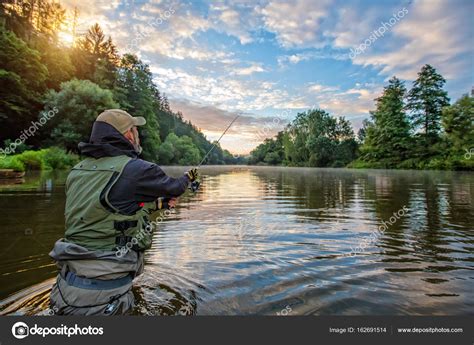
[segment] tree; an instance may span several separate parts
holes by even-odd
[[[38,113],[41,109],[40,97],[46,90],[45,82],[48,74],[48,71],[45,65],[41,63],[41,58],[39,52],[28,47],[26,43],[20,39],[12,32],[0,28],[0,137],[3,139],[16,139],[21,130],[29,127],[32,121],[36,120]]]
[[[93,123],[98,115],[98,114],[107,109],[119,108],[119,106],[113,99],[113,95],[110,90],[106,90],[88,80],[72,80],[61,84],[59,92],[51,90],[46,94],[44,103],[45,111],[57,108],[57,114],[49,121],[45,127],[50,136],[49,140],[52,144],[62,146],[68,151],[77,152],[77,144],[81,141],[88,141]]]
[[[408,151],[410,147],[410,125],[405,110],[404,100],[406,92],[404,84],[398,78],[394,77],[389,80],[389,84],[384,89],[382,96],[376,99],[376,110],[371,113],[371,120],[373,124],[366,129],[364,144],[361,149],[364,160],[382,162],[385,167],[393,167],[408,157]]]
[[[411,111],[411,117],[415,129],[421,128],[429,144],[434,142],[438,136],[441,127],[440,123],[442,107],[449,105],[449,99],[446,91],[442,90],[446,81],[431,65],[427,64],[421,70],[418,74],[418,78],[413,82],[413,86],[408,95],[408,100],[407,109]]]
[[[115,99],[120,103],[122,109],[127,111],[134,116],[143,116],[147,121],[147,123],[140,132],[141,140],[142,138],[143,154],[144,158],[151,161],[156,161],[158,158],[158,149],[161,142],[160,137],[160,130],[158,120],[158,113],[159,107],[154,97],[156,93],[156,87],[153,83],[152,79],[153,77],[148,66],[138,59],[136,56],[127,54],[122,59],[117,72],[116,88],[114,90]]]
[[[158,151],[159,160],[160,164],[169,164],[190,165],[194,165],[198,164],[201,159],[201,156],[198,148],[193,144],[192,139],[186,136],[178,137],[175,133],[170,133],[163,144],[160,147]]]
[[[474,98],[467,95],[464,95],[451,106],[443,108],[442,113],[442,122],[447,142],[447,146],[445,151],[449,152],[452,157],[451,160],[463,160],[465,154],[471,151],[474,147]]]
[[[347,120],[342,117],[337,119],[331,116],[326,112],[320,109],[317,109],[297,114],[296,119],[273,139],[267,139],[253,150],[249,159],[249,164],[259,164],[263,163],[275,165],[280,164],[299,166],[345,166],[355,158],[358,145],[355,139],[351,125]]]
[[[112,41],[111,37],[106,38],[99,24],[91,26],[84,37],[78,39],[77,44],[72,53],[73,63],[77,69],[77,76],[82,79],[90,79],[102,87],[109,88],[113,88],[116,77],[116,68],[120,61],[116,47]]]

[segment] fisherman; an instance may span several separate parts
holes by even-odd
[[[80,153],[86,158],[72,169],[66,181],[65,236],[56,242],[50,256],[57,262],[59,273],[51,293],[51,309],[58,315],[105,315],[128,314],[134,306],[134,298],[131,289],[133,279],[143,272],[144,258],[144,251],[151,247],[153,227],[149,223],[148,215],[159,209],[165,209],[175,207],[177,199],[198,176],[196,167],[178,178],[169,177],[155,164],[138,158],[142,150],[137,127],[145,125],[147,121],[142,117],[133,117],[125,111],[117,109],[110,109],[101,113],[94,122],[89,143],[79,143]]]

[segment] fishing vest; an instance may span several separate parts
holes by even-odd
[[[87,158],[73,167],[67,179],[66,186],[66,201],[65,214],[66,226],[65,237],[66,241],[80,245],[90,250],[119,250],[124,247],[139,251],[147,249],[151,246],[151,229],[148,225],[148,207],[152,208],[152,203],[144,204],[142,208],[133,215],[123,215],[109,202],[109,193],[122,174],[124,168],[131,158],[123,155],[114,157],[106,157],[97,159]]]

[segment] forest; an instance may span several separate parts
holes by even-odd
[[[92,25],[85,34],[75,37],[72,45],[66,45],[57,37],[66,20],[66,11],[59,3],[42,0],[29,1],[10,0],[1,2],[0,9],[0,139],[2,144],[0,168],[12,168],[20,170],[26,165],[32,168],[41,166],[45,153],[54,152],[58,159],[73,162],[70,158],[77,153],[77,143],[88,140],[93,121],[104,109],[121,108],[136,116],[146,117],[147,125],[140,131],[144,158],[151,161],[158,161],[162,164],[198,164],[212,146],[203,133],[190,122],[183,120],[183,114],[171,110],[167,96],[158,89],[154,82],[148,65],[132,54],[120,55],[111,37],[106,37],[99,24]],[[235,163],[239,160],[218,145],[206,159],[206,164],[226,164]],[[36,157],[37,165],[33,163],[37,149],[44,149]],[[79,14],[75,10],[73,27]]]
[[[54,167],[67,167],[77,159],[77,143],[87,141],[93,121],[101,111],[111,108],[121,108],[136,116],[144,116],[148,124],[140,131],[144,158],[165,165],[196,165],[213,145],[198,128],[170,108],[168,98],[155,84],[149,66],[133,54],[120,55],[111,37],[106,37],[99,24],[92,25],[83,35],[74,33],[78,12],[74,10],[73,32],[72,45],[65,45],[58,36],[66,20],[66,10],[58,3],[45,0],[6,0],[0,4],[0,142],[0,167],[18,170],[45,166]],[[380,96],[375,100],[374,109],[356,134],[350,122],[344,117],[333,115],[322,109],[312,109],[298,114],[295,119],[274,137],[266,139],[246,157],[235,156],[217,145],[204,164],[240,164],[327,167],[474,170],[474,101],[472,95],[466,94],[452,104],[444,88],[446,81],[432,65],[424,65],[408,91],[404,82],[395,77],[391,78]]]
[[[312,109],[297,115],[295,119],[273,138],[267,139],[250,153],[249,164],[259,164],[316,167],[337,167],[399,169],[474,170],[474,96],[466,94],[451,105],[450,100],[444,87],[446,81],[431,65],[424,65],[409,90],[396,76],[390,79],[384,89],[382,95],[375,100],[375,109],[370,112],[370,118],[365,120],[356,135],[350,123],[343,117],[335,117],[321,109]]]

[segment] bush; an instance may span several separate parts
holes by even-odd
[[[43,160],[46,165],[46,168],[51,169],[66,169],[71,167],[75,165],[79,160],[79,156],[72,154],[67,154],[65,150],[57,147],[52,147],[41,151]]]
[[[17,157],[17,159],[23,163],[27,171],[28,170],[43,170],[45,166],[42,155],[42,151],[26,151],[18,155],[13,156],[13,157]]]
[[[13,169],[14,171],[23,172],[25,171],[25,165],[19,160],[17,156],[7,156],[6,158],[0,159],[0,169]]]

